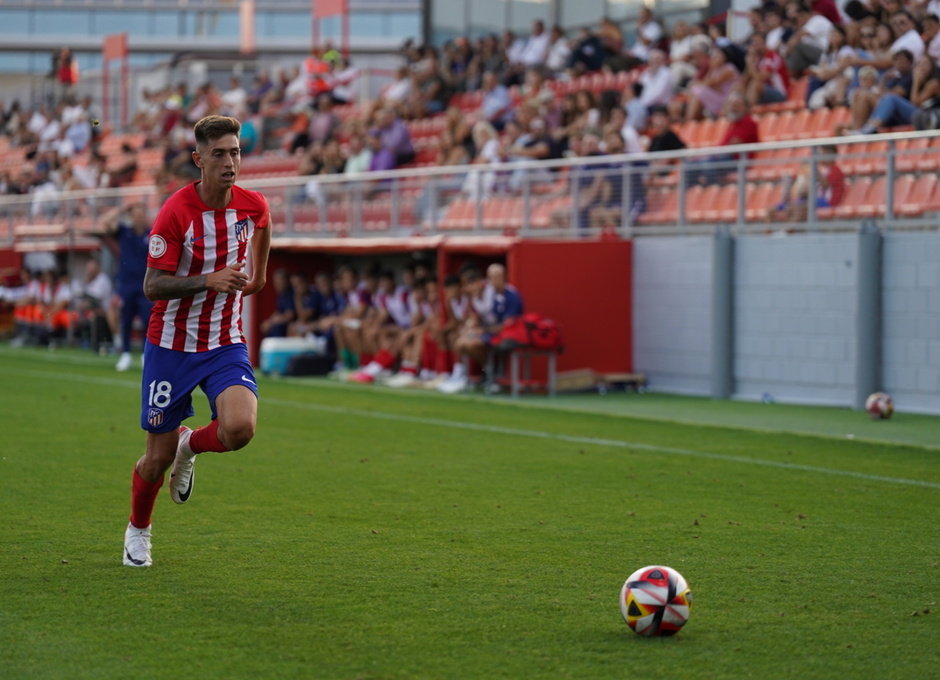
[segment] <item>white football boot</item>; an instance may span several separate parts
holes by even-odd
[[[193,431],[189,427],[181,426],[176,457],[170,477],[169,487],[172,499],[176,504],[182,504],[189,500],[194,485],[194,462],[195,456],[189,446],[189,441]]]
[[[152,565],[151,550],[151,525],[141,530],[129,523],[125,533],[123,565],[133,567],[148,567]]]

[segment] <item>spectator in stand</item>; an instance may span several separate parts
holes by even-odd
[[[563,73],[567,66],[572,52],[571,48],[562,28],[556,24],[551,27],[549,40],[550,46],[545,62],[545,67],[549,73],[554,77]]]
[[[785,25],[785,16],[783,11],[778,5],[765,5],[763,12],[763,20],[762,24],[765,32],[765,41],[767,48],[771,49],[780,54],[786,49],[787,43],[792,35],[793,31],[788,25]]]
[[[906,96],[903,91],[906,81],[906,77],[880,97],[865,125],[855,130],[847,130],[844,134],[873,134],[880,131],[882,127],[888,127],[912,124],[914,114],[922,111],[931,112],[940,108],[940,76],[936,65],[928,55],[921,55],[911,73],[911,84],[909,92]],[[896,67],[900,71],[908,68],[909,52],[903,50],[895,55]]]
[[[207,82],[198,88],[188,109],[185,116],[187,121],[194,123],[206,116],[211,115],[218,114],[221,106],[221,98],[214,86],[211,82]]]
[[[893,14],[890,24],[898,37],[891,46],[891,53],[896,55],[899,51],[906,50],[910,52],[915,61],[924,53],[925,49],[924,41],[920,34],[918,26],[913,17],[908,11],[903,9]]]
[[[411,100],[413,110],[416,116],[422,118],[435,115],[444,111],[446,108],[450,93],[446,84],[440,73],[441,69],[437,49],[433,47],[426,47],[424,51],[425,57],[421,63],[416,66],[414,73],[415,84],[413,88]]]
[[[673,26],[669,48],[669,66],[675,85],[681,87],[695,76],[696,70],[692,63],[692,48],[693,40],[687,21],[679,20]]]
[[[747,101],[741,93],[734,93],[729,96],[727,104],[727,118],[730,124],[719,146],[730,146],[759,143],[759,132],[757,123],[750,115]],[[737,152],[728,152],[701,158],[694,158],[687,161],[686,178],[686,188],[698,184],[705,186],[719,182],[723,174],[733,169],[733,164],[741,157]]]
[[[617,133],[619,139],[616,144],[621,149],[616,153],[625,153],[638,154],[643,153],[644,149],[641,144],[638,131],[631,123],[628,111],[624,108],[619,106],[611,110],[609,119],[602,129],[603,139],[607,141],[609,133]],[[607,153],[614,153],[612,150]]]
[[[624,112],[627,126],[631,128],[636,132],[642,131],[646,128],[648,119],[648,109],[643,103],[641,98],[644,91],[644,86],[638,82],[634,82],[626,87],[623,93],[623,101],[621,106],[618,100],[616,108],[622,108]],[[630,144],[628,139],[628,149]]]
[[[376,128],[381,142],[381,148],[389,153],[394,160],[394,164],[391,169],[397,168],[412,162],[416,156],[409,131],[406,125],[399,119],[391,108],[387,107],[377,111],[375,119]]]
[[[119,252],[116,291],[120,299],[120,356],[115,370],[126,372],[132,365],[131,347],[134,320],[138,319],[145,330],[153,304],[143,293],[143,282],[147,267],[151,223],[148,216],[146,206],[141,202],[136,202],[124,207],[115,208],[104,215],[101,220],[106,234],[116,238]]]
[[[588,28],[582,28],[579,32],[569,60],[569,78],[575,78],[583,74],[600,70],[603,65],[605,57],[604,47],[599,37],[590,32]]]
[[[256,116],[260,111],[262,102],[269,93],[274,88],[274,84],[268,72],[262,71],[253,79],[252,89],[246,94],[246,104],[250,113]]]
[[[466,86],[468,91],[476,91],[481,89],[483,74],[490,71],[496,74],[498,80],[502,80],[502,74],[507,65],[504,55],[501,51],[499,41],[495,35],[487,35],[480,39],[479,49],[476,50],[468,68]]]
[[[339,105],[355,102],[357,98],[356,85],[361,75],[360,70],[353,65],[350,59],[337,52],[328,62],[330,67],[329,76],[332,82],[332,88],[331,92],[333,103]]]
[[[835,26],[840,26],[842,23],[842,16],[834,0],[812,0],[811,6],[813,11],[821,15],[831,22]]]
[[[646,5],[642,5],[637,21],[636,34],[636,42],[629,50],[629,54],[642,62],[648,62],[652,50],[658,47],[665,36],[662,26],[655,19],[651,11]]]
[[[273,281],[276,298],[275,303],[275,311],[260,323],[260,329],[265,337],[286,337],[289,325],[297,318],[295,304],[294,291],[291,285],[289,274],[286,269],[277,269],[273,275]]]
[[[929,14],[922,19],[923,33],[923,39],[927,53],[934,63],[940,65],[940,18],[935,14]]]
[[[503,33],[499,43],[499,47],[504,63],[503,67],[504,71],[504,82],[508,85],[514,84],[511,78],[511,71],[514,66],[521,64],[522,56],[525,49],[526,43],[524,39],[517,37],[513,31],[507,29]]]
[[[596,192],[590,199],[591,207],[589,213],[590,225],[596,232],[608,227],[618,228],[621,223],[624,208],[629,206],[629,219],[632,224],[646,209],[645,188],[643,184],[643,174],[646,162],[612,161],[600,166],[591,167],[596,171],[596,182],[589,188],[589,192]],[[611,131],[605,135],[604,150],[606,154],[616,156],[625,153],[624,141],[619,132]],[[631,168],[629,186],[624,187],[624,167]],[[624,190],[629,187],[629,194]]]
[[[675,83],[672,72],[666,64],[666,53],[659,49],[651,49],[648,54],[647,67],[641,74],[638,81],[642,86],[642,92],[639,97],[640,101],[648,110],[655,106],[666,106],[675,94]]]
[[[742,76],[741,86],[749,104],[753,106],[760,104],[779,103],[787,100],[789,89],[789,76],[785,62],[776,52],[767,48],[763,34],[756,33],[751,36],[750,45],[747,52],[745,71]],[[844,32],[840,27],[833,32],[844,36]]]
[[[866,89],[860,88],[856,90],[852,99],[852,123],[861,121],[860,126],[848,128],[852,130],[860,130],[866,125],[873,114],[875,107],[882,97],[889,94],[898,95],[905,99],[910,99],[913,82],[913,57],[910,52],[903,50],[892,57],[893,68],[885,72],[876,86]]]
[[[684,119],[689,120],[698,120],[704,111],[715,117],[720,115],[726,102],[740,79],[739,71],[730,60],[728,48],[713,47],[709,54],[709,68],[701,79],[697,78],[690,83]]]
[[[510,162],[535,161],[547,160],[553,157],[554,146],[544,120],[537,118],[533,118],[526,123],[519,120],[511,120],[506,127],[506,137],[499,154]],[[509,188],[515,192],[521,191],[526,182],[547,182],[551,180],[550,171],[538,166],[514,169],[509,179]]]
[[[473,128],[472,137],[477,153],[472,162],[475,165],[493,165],[501,163],[505,160],[499,134],[492,125],[485,121],[478,121]],[[496,171],[492,169],[483,170],[473,169],[467,172],[461,190],[465,196],[472,198],[488,198],[497,188],[498,176]],[[422,195],[423,202],[425,206],[430,202]],[[428,211],[426,206],[422,213]]]
[[[449,41],[444,44],[440,67],[440,73],[449,92],[466,92],[468,71],[473,56],[467,38],[459,38],[454,41]]]
[[[786,58],[786,63],[792,77],[796,78],[802,76],[805,70],[819,63],[821,57],[828,48],[829,38],[833,25],[827,18],[815,12],[809,7],[798,2],[792,2],[787,5],[788,15],[792,14],[798,27],[787,43]]]
[[[656,107],[650,112],[649,131],[650,136],[648,150],[651,155],[659,152],[686,149],[686,145],[671,127],[668,112],[665,107]],[[650,164],[652,174],[666,174],[676,161],[657,161],[651,157]]]
[[[829,48],[818,65],[810,68],[811,75],[808,91],[807,107],[812,110],[820,109],[825,106],[832,107],[844,105],[851,79],[847,73],[854,72],[852,68],[859,56],[857,52],[846,43],[846,30],[840,26],[834,26],[830,39]]]
[[[410,76],[410,72],[407,66],[401,66],[396,71],[396,80],[387,87],[379,99],[385,105],[394,106],[405,101],[410,97],[412,84]]]
[[[223,115],[233,117],[241,120],[247,116],[248,110],[247,93],[242,86],[240,78],[233,76],[230,80],[230,84],[229,89],[222,94],[220,98],[220,113]]]
[[[816,208],[831,208],[841,204],[845,194],[845,175],[836,163],[837,147],[833,145],[819,146],[820,156],[817,161],[816,182]],[[784,201],[770,211],[770,219],[775,222],[801,222],[806,220],[808,215],[808,200],[810,184],[810,167],[805,163],[795,181],[789,181],[784,191]]]
[[[445,125],[444,129],[451,137],[453,144],[458,147],[464,147],[471,160],[476,153],[476,149],[473,138],[473,120],[469,119],[465,116],[460,108],[455,106],[450,106],[445,113]]]
[[[531,34],[527,40],[519,57],[519,61],[511,71],[510,76],[514,84],[521,84],[525,70],[534,68],[543,69],[551,44],[551,35],[545,31],[544,22],[537,18],[532,24]]]
[[[548,117],[554,113],[555,94],[546,84],[542,69],[528,68],[525,73],[524,80],[521,90],[524,105],[532,108],[540,117]]]
[[[348,155],[344,171],[344,174],[352,174],[361,173],[369,171],[372,159],[372,150],[367,147],[365,143],[365,136],[361,133],[355,133],[350,138],[348,144]]]
[[[625,44],[623,32],[621,28],[618,24],[607,17],[602,17],[599,21],[597,32],[596,34],[599,41],[603,56],[603,63],[609,63],[612,67],[612,71],[621,70],[623,66],[622,58]]]
[[[321,94],[316,101],[316,110],[310,118],[307,135],[309,142],[318,142],[324,145],[335,137],[341,126],[341,122],[338,116],[333,112],[333,98],[328,94]]]
[[[500,82],[494,72],[488,71],[483,74],[481,91],[484,92],[480,110],[481,118],[492,125],[498,131],[502,131],[507,122],[512,118],[512,101],[507,87]]]

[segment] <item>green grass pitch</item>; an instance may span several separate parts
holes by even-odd
[[[0,350],[0,678],[274,678],[357,679],[449,678],[882,679],[936,677],[940,663],[940,419],[902,414],[879,424],[848,410],[714,402],[649,394],[523,399],[442,396],[314,381],[259,379],[262,396],[257,437],[245,451],[200,456],[195,493],[188,505],[175,506],[164,488],[154,510],[154,567],[134,570],[120,564],[132,468],[145,439],[138,427],[139,373],[116,374],[112,362],[77,351]],[[689,580],[695,602],[690,621],[675,639],[640,639],[623,624],[616,598],[623,581],[635,568],[658,563],[675,567]],[[209,418],[205,399],[197,392],[195,425]]]

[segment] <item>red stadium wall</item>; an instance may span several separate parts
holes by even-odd
[[[563,328],[566,349],[557,362],[559,371],[589,368],[599,373],[632,372],[632,242],[616,239],[592,241],[539,241],[500,237],[481,238],[433,237],[427,238],[376,240],[332,240],[328,242],[298,242],[273,247],[269,264],[268,285],[252,302],[251,355],[256,362],[261,338],[257,325],[275,309],[275,292],[270,283],[273,271],[282,267],[292,271],[304,271],[311,277],[319,271],[335,272],[337,257],[362,258],[364,263],[386,255],[399,255],[422,251],[436,253],[439,279],[458,270],[465,261],[471,260],[482,269],[494,262],[506,264],[508,280],[522,293],[526,309],[556,320]],[[537,365],[536,376],[543,374]]]
[[[566,352],[558,358],[558,370],[591,369],[599,373],[632,372],[632,241],[608,241],[562,242],[520,241],[510,249],[507,261],[508,278],[522,293],[526,310],[540,313],[562,324]]]

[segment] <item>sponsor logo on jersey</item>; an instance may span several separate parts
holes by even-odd
[[[163,424],[164,418],[164,413],[163,409],[155,408],[150,408],[148,414],[148,423],[153,427],[158,427]]]
[[[243,243],[248,241],[249,220],[246,217],[245,219],[237,221],[234,225],[236,240]]]

